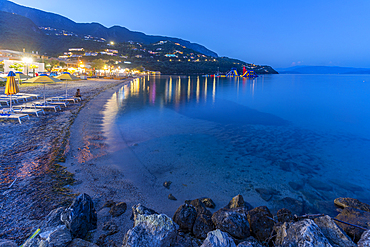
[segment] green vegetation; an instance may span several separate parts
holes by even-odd
[[[26,66],[24,64],[20,63],[14,63],[11,65],[9,65],[9,68],[12,68],[17,71],[22,71],[24,66]]]
[[[102,59],[97,59],[93,60],[90,64],[91,68],[93,68],[95,70],[99,70],[103,69],[105,65],[105,61]]]

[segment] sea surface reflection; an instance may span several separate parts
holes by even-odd
[[[370,77],[361,75],[342,76],[332,75],[267,75],[253,79],[231,78],[212,78],[180,76],[148,76],[135,80],[123,87],[113,95],[112,100],[118,109],[115,118],[109,118],[115,128],[119,129],[119,136],[127,145],[138,161],[137,168],[148,174],[147,186],[155,190],[167,192],[161,184],[165,181],[173,181],[170,193],[178,197],[179,201],[205,196],[210,196],[220,203],[226,203],[233,196],[240,194],[254,206],[267,205],[272,208],[289,207],[295,203],[302,206],[294,208],[295,213],[318,212],[334,214],[333,198],[351,196],[368,202],[370,166],[368,165],[370,158],[370,105],[368,97]]]

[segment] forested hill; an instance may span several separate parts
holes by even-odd
[[[201,45],[177,38],[162,36],[157,36],[147,35],[141,32],[135,32],[120,26],[115,26],[108,28],[98,23],[77,23],[63,16],[56,14],[43,11],[36,9],[23,6],[14,3],[6,0],[0,0],[0,11],[12,13],[29,18],[36,26],[41,27],[56,29],[56,31],[70,33],[76,35],[81,38],[88,36],[100,38],[107,40],[113,40],[116,42],[123,42],[132,41],[146,44],[153,43],[163,40],[168,40],[179,43],[207,56],[218,57],[217,53],[214,52]]]

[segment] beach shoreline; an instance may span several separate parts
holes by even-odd
[[[0,224],[0,239],[14,240],[21,245],[26,238],[36,230],[50,211],[61,206],[67,206],[71,203],[75,196],[68,187],[74,182],[73,174],[65,170],[65,155],[68,151],[68,141],[71,126],[81,110],[93,99],[101,93],[131,80],[127,79],[123,81],[99,79],[68,82],[67,89],[72,96],[78,87],[81,91],[83,101],[70,104],[59,112],[47,111],[45,115],[31,116],[29,120],[25,119],[21,125],[15,121],[1,120],[0,124],[2,131],[0,135],[1,142],[0,159],[0,197],[1,201],[0,206],[1,211]],[[54,83],[46,85],[46,97],[66,94],[66,83]],[[20,93],[35,93],[43,95],[43,85],[34,85],[20,86]]]

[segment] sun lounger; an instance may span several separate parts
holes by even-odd
[[[39,94],[35,94],[23,93],[18,93],[15,95],[24,96],[25,96],[38,99],[40,96]]]
[[[31,114],[35,114],[38,118],[39,114],[39,113],[43,113],[45,115],[44,109],[28,108],[23,107],[25,108],[20,107],[22,108],[12,108],[14,109],[6,108],[0,109],[3,113],[16,113]]]
[[[21,123],[21,118],[23,118],[27,117],[29,120],[29,115],[27,114],[20,114],[4,113],[0,113],[0,118],[5,119],[18,119],[18,120],[21,125],[22,121]]]
[[[65,107],[69,104],[68,101],[60,102],[62,101],[54,101],[51,99],[46,99],[47,103],[47,104],[56,105],[63,106]]]
[[[60,106],[48,105],[35,105],[36,108],[41,109],[45,109],[43,110],[49,109],[53,109],[56,113],[58,108],[61,109]]]
[[[9,104],[10,100],[2,99],[0,99],[0,105],[5,104],[9,106]]]
[[[68,98],[56,96],[57,97],[53,97],[49,98],[50,100],[55,101],[70,101],[74,103],[75,103],[79,100],[73,97],[72,98]]]
[[[4,96],[0,96],[0,100],[2,101],[6,101],[10,102],[10,97]],[[16,97],[12,97],[12,103],[18,103],[18,99]]]

